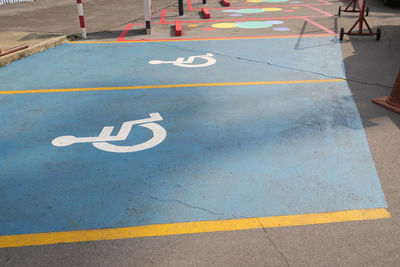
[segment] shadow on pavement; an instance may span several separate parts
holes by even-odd
[[[378,125],[373,120],[377,118],[386,116],[390,118],[396,126],[400,129],[400,118],[399,114],[389,111],[370,102],[373,98],[390,95],[394,81],[400,68],[400,51],[399,47],[400,41],[400,26],[386,25],[388,26],[380,26],[383,32],[381,41],[376,41],[374,36],[354,36],[348,37],[347,41],[343,41],[342,47],[347,46],[352,46],[353,54],[344,58],[344,62],[349,86],[361,116],[365,128]]]
[[[19,41],[25,41],[30,40],[43,39],[55,37],[61,36],[63,34],[48,34],[34,33],[30,33],[23,37],[18,40]]]

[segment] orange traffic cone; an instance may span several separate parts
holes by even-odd
[[[400,69],[392,89],[390,96],[387,96],[373,99],[372,102],[376,104],[386,108],[392,111],[396,112],[400,114]]]

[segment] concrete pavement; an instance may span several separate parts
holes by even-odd
[[[55,46],[63,43],[68,35],[80,35],[79,22],[77,12],[76,2],[67,0],[60,0],[56,1],[46,0],[35,0],[37,1],[1,6],[0,9],[0,48],[4,50],[15,47],[22,44],[28,44],[30,47],[24,51],[18,52],[11,55],[0,57],[0,64],[5,65],[11,62]],[[105,35],[115,29],[130,22],[141,21],[143,14],[143,5],[142,1],[131,1],[125,0],[116,2],[100,0],[88,0],[83,2],[86,23],[88,32],[93,33],[101,32]],[[177,4],[168,0],[163,0],[153,3],[153,16],[157,17],[159,9],[174,6]]]
[[[0,65],[4,66],[14,61],[45,50],[53,47],[65,42],[67,40],[67,36],[62,34],[52,34],[32,32],[0,31],[0,42],[2,50],[10,49],[22,45],[28,45],[29,47],[23,50],[6,55],[0,57]]]

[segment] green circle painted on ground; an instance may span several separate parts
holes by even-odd
[[[267,22],[261,21],[263,22],[257,21],[247,21],[249,22],[245,22],[235,23],[235,26],[239,28],[253,29],[262,28],[267,28],[272,26],[273,24]]]

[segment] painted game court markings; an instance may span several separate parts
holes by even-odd
[[[235,1],[231,1],[230,0],[231,4],[230,8],[237,8],[241,7],[245,8],[252,7],[255,5],[266,5],[266,4],[274,6],[279,5],[285,4],[288,5],[297,5],[305,3],[305,2],[310,5],[321,6],[333,5],[329,2],[324,0],[305,0],[301,1],[279,0],[273,0],[275,1],[267,0],[251,0],[247,1],[245,0],[239,1],[233,0]],[[197,8],[203,6],[202,0],[187,0],[187,9],[184,10],[187,11],[194,10]],[[209,2],[208,5],[210,5],[217,4],[214,6],[218,7],[221,7],[218,1],[214,2]]]
[[[239,8],[209,8],[213,13],[213,17],[209,20],[210,22],[222,20],[214,17],[218,18],[222,15],[228,16],[227,13],[237,13],[241,15],[240,18],[237,17],[236,16],[236,20],[254,20],[256,15],[265,15],[258,19],[269,19],[268,13],[274,17],[280,17],[285,18],[287,13],[295,13],[297,17],[330,17],[334,15],[317,8],[310,5],[306,5],[290,6],[284,5],[280,6],[262,6]],[[179,10],[170,9],[166,9],[161,12],[160,23],[163,24],[167,24],[174,23],[175,19],[170,21],[165,18],[169,17],[173,17],[174,16],[167,13],[171,13],[175,14]],[[197,13],[193,13],[193,18],[189,17],[179,18],[182,22],[187,21],[205,21],[197,19]],[[272,8],[278,8],[282,10],[267,11]],[[292,7],[300,7],[301,9],[292,10]],[[199,11],[202,9],[196,9],[192,11]],[[245,17],[241,18],[244,15],[250,16],[246,18]],[[280,16],[276,15],[280,13]]]
[[[195,41],[199,41],[222,40],[240,40],[263,39],[276,39],[283,38],[281,39],[291,38],[302,38],[323,37],[333,37],[337,35],[336,33],[320,34],[315,34],[293,35],[261,36],[249,36],[227,37],[217,37],[195,38],[190,38],[168,39],[152,39],[130,40],[125,40],[126,35],[133,26],[139,24],[129,24],[124,31],[116,41],[67,41],[67,43],[72,44],[101,44],[136,43],[159,42],[172,42]]]
[[[96,91],[105,91],[126,90],[155,89],[170,88],[174,88],[207,87],[230,86],[259,85],[270,85],[287,84],[328,83],[339,82],[343,82],[346,80],[338,78],[340,79],[332,79],[310,80],[284,81],[266,81],[244,82],[236,82],[214,83],[183,84],[159,85],[128,86],[114,87],[106,87],[84,88],[77,88],[55,89],[48,89],[24,90],[0,91],[0,95],[26,94],[41,93],[73,92]]]
[[[363,209],[310,214],[252,218],[227,220],[207,221],[150,225],[119,228],[99,229],[71,231],[40,233],[3,236],[0,236],[0,248],[43,245],[91,241],[110,240],[144,237],[164,236],[168,235],[189,234],[209,232],[231,231],[238,230],[285,227],[292,226],[300,226],[344,222],[371,220],[391,218],[390,213],[384,208],[377,208],[373,209]]]
[[[188,27],[184,25],[191,25],[196,24],[195,28],[191,27],[192,31],[195,30],[195,32],[191,32],[192,35],[199,31],[203,32],[206,30],[217,30],[208,37],[199,38],[189,37],[157,37],[153,37],[149,36],[139,40],[126,39],[127,35],[131,31],[133,27],[137,25],[141,27],[141,24],[128,24],[117,39],[116,41],[131,41],[135,42],[152,41],[203,40],[243,39],[281,38],[295,37],[299,38],[308,37],[314,37],[335,36],[334,32],[311,19],[314,16],[294,16],[280,17],[279,17],[236,19],[225,19],[201,21],[193,20],[181,21],[183,27]],[[237,37],[229,36],[232,31],[228,28],[236,28],[236,27],[248,29],[242,32],[240,36]],[[275,24],[280,24],[288,29],[285,31],[274,30]],[[154,25],[168,25],[176,22],[162,22],[160,23],[154,23]],[[234,25],[232,26],[221,30],[217,25],[229,25]],[[292,26],[294,25],[303,25],[302,29]],[[254,33],[258,28],[260,35]],[[307,29],[303,27],[307,24]],[[224,37],[223,33],[227,33]]]

